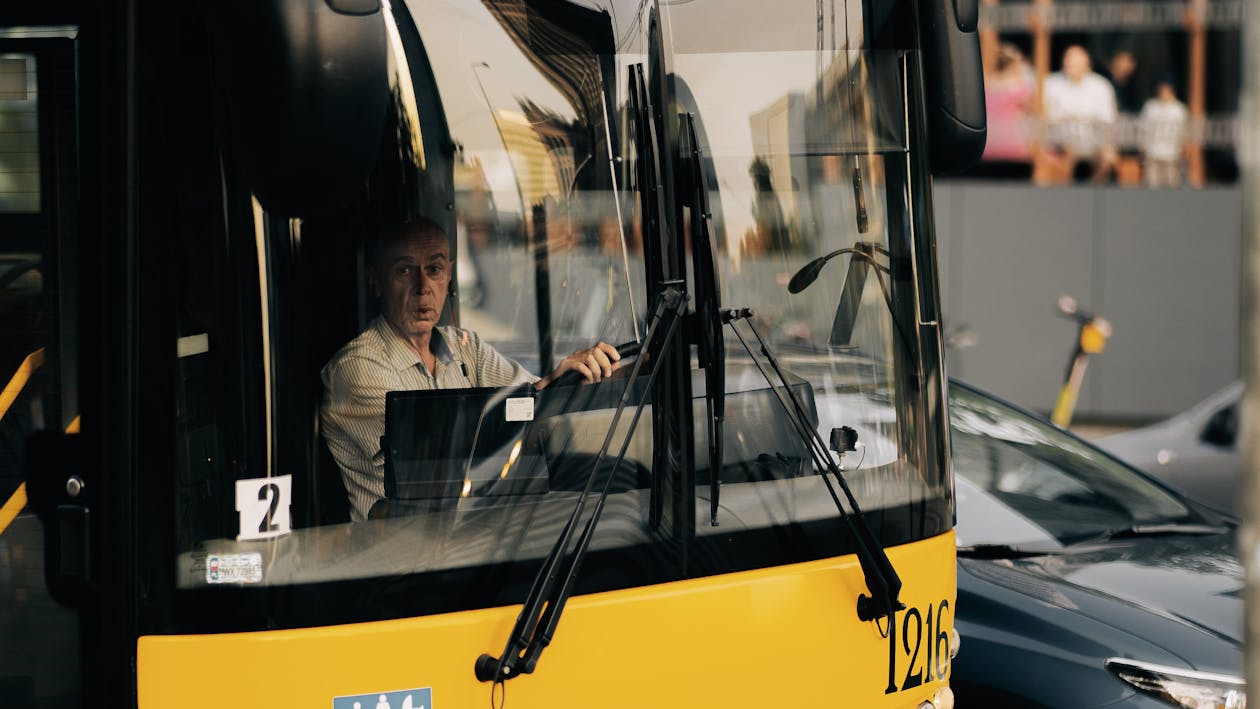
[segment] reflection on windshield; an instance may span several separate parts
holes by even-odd
[[[475,575],[480,596],[456,593],[449,605],[513,602],[563,528],[581,489],[613,480],[585,569],[614,586],[676,579],[678,548],[697,545],[684,573],[706,574],[854,553],[815,464],[754,362],[726,329],[722,362],[692,349],[679,359],[691,370],[670,376],[670,400],[663,402],[626,366],[601,383],[530,389],[567,354],[600,341],[617,345],[641,341],[661,296],[657,260],[672,258],[694,310],[698,297],[693,208],[706,188],[721,308],[748,308],[823,442],[846,426],[858,432],[857,449],[844,455],[845,476],[881,545],[902,544],[945,532],[953,523],[947,471],[927,430],[942,423],[931,399],[930,353],[918,351],[917,290],[909,182],[904,53],[862,50],[858,16],[850,40],[816,50],[812,3],[795,0],[777,11],[808,18],[787,37],[749,46],[699,42],[693,6],[669,6],[674,30],[649,41],[612,25],[626,21],[582,5],[510,1],[394,0],[390,52],[396,100],[369,190],[342,213],[279,221],[259,213],[256,230],[182,242],[189,263],[215,263],[234,288],[186,288],[178,305],[189,329],[213,345],[180,359],[180,586],[307,583],[434,573]],[[321,412],[321,369],[378,316],[382,284],[370,251],[387,223],[416,224],[423,218],[436,224],[446,293],[440,313],[421,298],[415,312],[451,337],[429,378],[405,353],[356,406],[358,450],[333,450],[336,433]],[[294,530],[263,542],[241,538],[233,485],[271,470],[293,476]],[[653,421],[673,416],[673,430],[637,426],[621,463],[596,462],[623,393]],[[349,455],[386,482],[348,523],[345,496]],[[695,135],[689,185],[678,168],[677,122],[690,112]],[[709,370],[724,373],[724,427],[707,427]],[[261,341],[273,348],[275,382],[261,381],[246,362]],[[656,470],[665,435],[672,454],[691,444],[689,465]],[[261,320],[229,295],[263,293],[270,318]],[[802,289],[788,290],[793,273],[822,257],[815,279]],[[662,164],[659,185],[644,177],[652,135]],[[630,69],[645,75],[644,105],[630,101]],[[481,378],[481,359],[499,361],[507,379]],[[409,269],[395,299],[405,305],[415,276]],[[251,571],[246,582],[222,572],[233,563]],[[653,200],[665,209],[656,225]]]
[[[1186,521],[1192,514],[1176,497],[1095,449],[1058,430],[1053,425],[1032,418],[970,389],[953,385],[950,399],[955,473],[969,484],[959,480],[959,544],[1061,545],[1132,526]]]

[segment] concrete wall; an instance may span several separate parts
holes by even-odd
[[[1115,332],[1106,351],[1091,361],[1075,416],[1082,418],[1151,419],[1182,410],[1239,376],[1241,197],[1237,188],[1161,191],[1108,188],[1035,189],[1027,186],[937,181],[935,195],[944,312],[947,328],[969,327],[976,336],[975,346],[950,351],[950,373],[1035,410],[1048,411],[1053,405],[1074,344],[1075,326],[1055,314],[1058,295],[1069,294],[1111,321]]]

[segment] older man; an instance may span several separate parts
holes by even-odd
[[[384,456],[379,444],[384,431],[385,398],[388,391],[445,388],[500,387],[532,382],[540,390],[564,373],[574,371],[590,382],[610,376],[621,358],[614,347],[604,342],[566,357],[549,376],[539,379],[480,339],[476,333],[452,326],[438,327],[449,290],[453,268],[448,237],[437,223],[423,219],[381,231],[369,252],[370,281],[382,311],[363,332],[334,355],[321,372],[325,391],[321,409],[322,432],[343,475],[354,521],[366,520],[375,504],[384,498]]]
[[[1116,92],[1109,81],[1093,71],[1090,56],[1082,46],[1072,45],[1064,52],[1061,71],[1046,77],[1043,87],[1043,96],[1049,143],[1080,177],[1081,168],[1087,169],[1092,165],[1092,178],[1097,181],[1109,177],[1116,164],[1118,156],[1113,135],[1117,114]]]

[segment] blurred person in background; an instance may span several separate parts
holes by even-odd
[[[1027,179],[1032,171],[1030,150],[1036,82],[1034,71],[1018,48],[1014,44],[1003,42],[998,47],[991,62],[986,62],[985,85],[985,98],[988,121],[988,135],[982,159],[985,164],[984,172],[990,176]]]
[[[1147,96],[1137,75],[1138,61],[1133,52],[1127,49],[1119,49],[1113,53],[1107,67],[1107,74],[1115,91],[1118,111],[1118,129],[1115,134],[1118,156],[1116,168],[1116,183],[1128,186],[1137,186],[1141,179],[1141,154],[1137,132],[1139,124],[1138,115],[1142,109]]]
[[[1146,97],[1141,84],[1137,78],[1138,62],[1133,52],[1126,49],[1121,49],[1112,54],[1107,67],[1108,75],[1115,92],[1118,110],[1121,115],[1129,114],[1136,115],[1142,110]]]
[[[1116,91],[1108,80],[1092,70],[1092,62],[1087,51],[1079,45],[1072,45],[1064,52],[1061,70],[1047,77],[1043,85],[1043,96],[1047,133],[1047,159],[1060,165],[1059,173],[1080,180],[1090,179],[1096,183],[1110,178],[1116,165],[1118,157],[1114,142],[1114,131],[1117,115]]]
[[[1177,98],[1173,80],[1170,74],[1160,74],[1156,84],[1156,94],[1143,105],[1140,117],[1141,146],[1145,157],[1146,184],[1153,188],[1173,188],[1181,186],[1181,162],[1187,137],[1188,111],[1185,105]]]

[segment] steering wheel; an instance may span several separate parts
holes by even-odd
[[[631,367],[626,365],[632,364],[634,359],[640,355],[642,347],[642,341],[631,341],[614,347],[621,357],[618,367],[611,376],[601,381],[608,381],[628,377]],[[561,385],[566,386],[584,382],[583,375],[576,371],[571,370],[566,372],[552,382],[551,386]]]

